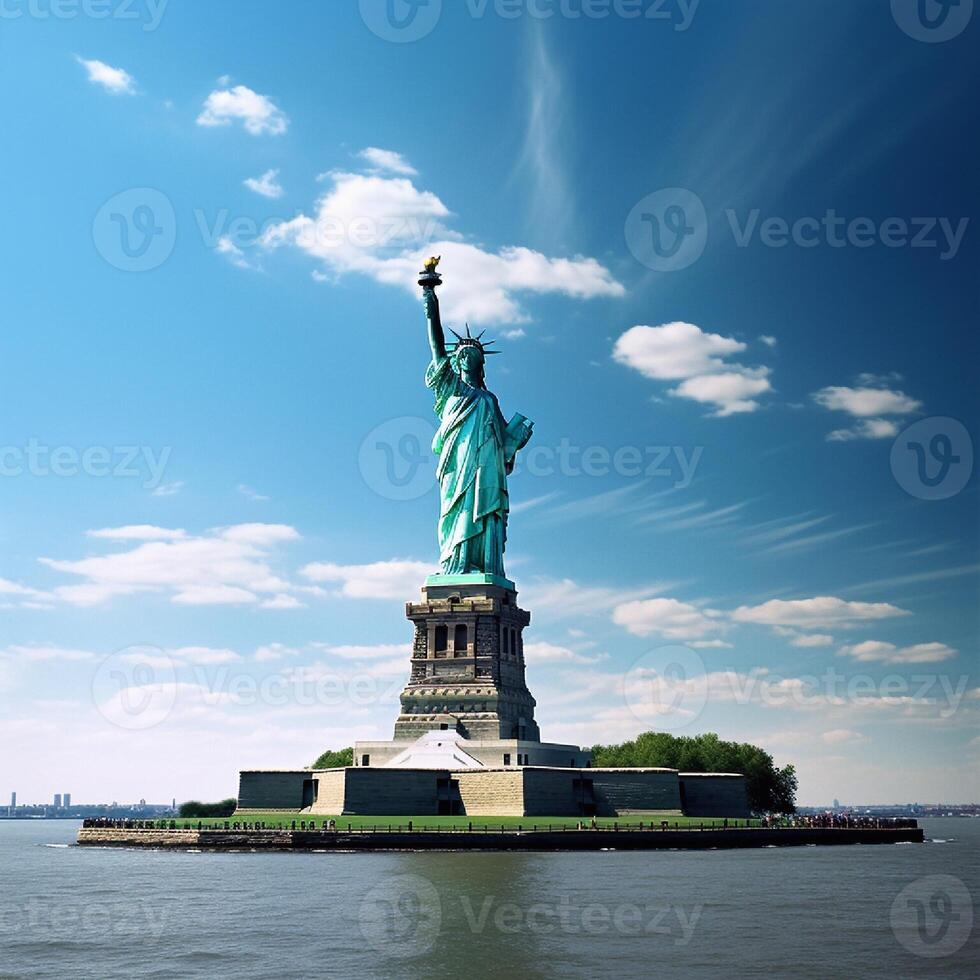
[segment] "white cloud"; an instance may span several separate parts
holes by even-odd
[[[775,347],[778,342],[776,337],[769,335],[760,335],[758,339],[762,343],[771,348]]]
[[[17,604],[25,608],[45,608],[51,598],[49,594],[0,577],[0,597],[11,597],[18,600]],[[12,608],[13,604],[3,603],[0,608]]]
[[[44,661],[79,662],[98,659],[98,655],[92,652],[78,649],[66,648],[51,644],[31,644],[29,645],[13,645],[0,652],[0,656],[37,662]]]
[[[792,646],[800,648],[818,648],[833,645],[834,639],[830,634],[817,634],[804,634],[795,636],[790,642]]]
[[[261,271],[261,265],[257,263],[252,262],[241,248],[234,243],[228,235],[219,237],[216,247],[217,253],[223,255],[237,268],[256,271]]]
[[[198,646],[188,646],[175,649],[170,652],[175,659],[188,664],[203,666],[217,665],[239,661],[241,657],[234,651],[227,649],[220,649]]]
[[[706,375],[687,379],[669,393],[716,406],[716,417],[723,417],[734,414],[755,411],[760,405],[753,398],[771,390],[771,384],[768,379],[769,368],[756,368],[711,375]]]
[[[730,615],[734,622],[759,624],[773,626],[793,626],[805,629],[838,626],[849,626],[858,622],[877,620],[890,617],[908,615],[908,612],[888,603],[872,603],[847,601],[839,598],[823,596],[796,600],[771,600],[758,606],[741,606]]]
[[[292,591],[291,585],[275,574],[269,563],[269,552],[274,546],[297,540],[299,536],[293,527],[254,523],[215,529],[204,535],[142,542],[132,550],[85,558],[77,561],[42,558],[41,563],[56,571],[82,578],[82,584],[57,587],[52,594],[57,598],[76,605],[95,605],[115,596],[148,593],[167,593],[173,602],[188,605],[241,604],[269,601],[275,596]]]
[[[712,610],[702,610],[695,606],[670,598],[655,598],[624,603],[613,609],[613,621],[634,635],[647,636],[656,633],[668,639],[685,640],[698,638],[721,628],[716,618],[719,614]]]
[[[679,386],[670,390],[670,394],[713,406],[718,417],[757,410],[761,406],[755,398],[772,390],[768,367],[748,367],[726,360],[746,350],[747,345],[739,341],[703,331],[696,325],[683,322],[672,322],[655,327],[642,325],[632,327],[619,337],[614,346],[613,356],[615,360],[654,380],[680,380]]]
[[[894,664],[937,663],[954,658],[958,652],[942,643],[936,642],[922,643],[902,648],[888,642],[869,640],[858,644],[841,647],[837,655],[850,657],[861,662],[878,662]]]
[[[256,602],[256,595],[247,589],[228,585],[192,585],[177,592],[171,600],[175,603],[185,605],[229,605],[250,604]]]
[[[277,180],[279,169],[270,169],[257,178],[248,178],[242,182],[245,187],[262,196],[272,199],[277,199],[283,196],[284,190]]]
[[[567,647],[547,642],[533,642],[524,644],[525,659],[528,665],[532,666],[537,663],[550,662],[555,662],[585,664],[595,664],[607,658],[603,655],[589,656],[572,650]]]
[[[209,94],[197,119],[198,125],[209,127],[226,126],[240,120],[246,131],[253,135],[269,134],[276,135],[284,133],[288,127],[288,119],[269,97],[258,93],[243,85],[214,91]]]
[[[901,416],[917,411],[922,407],[922,403],[900,391],[893,390],[883,386],[883,382],[893,379],[864,374],[860,376],[861,387],[829,386],[813,393],[813,400],[820,406],[832,411],[841,411],[861,420],[858,424],[848,428],[834,430],[828,434],[827,441],[850,441],[860,439],[872,439],[891,438],[898,434],[899,428],[897,422],[881,417],[891,415]]]
[[[423,562],[395,559],[360,565],[342,565],[326,562],[310,563],[302,569],[301,573],[312,581],[319,583],[330,582],[340,583],[340,594],[349,598],[370,599],[406,599],[418,593],[426,577],[434,572],[433,566]]]
[[[838,386],[831,386],[814,393],[813,398],[820,405],[830,410],[843,411],[860,418],[894,414],[901,415],[910,413],[919,409],[922,403],[898,391],[893,391],[886,388],[872,388],[868,387],[854,388]]]
[[[863,420],[850,428],[832,430],[827,436],[827,441],[851,441],[861,439],[871,439],[892,438],[898,434],[900,427],[892,420],[877,418]]]
[[[447,227],[451,212],[434,193],[416,188],[410,178],[340,172],[324,175],[333,185],[317,200],[315,218],[304,214],[266,229],[260,243],[266,248],[293,246],[322,261],[326,270],[335,274],[362,274],[384,284],[397,286],[418,297],[417,276],[423,260],[429,254],[441,255],[446,280],[440,292],[445,317],[480,324],[524,322],[529,318],[519,302],[519,294],[557,293],[579,299],[623,295],[625,290],[597,260],[588,257],[552,258],[523,246],[507,246],[493,252],[468,242]]]
[[[246,497],[254,502],[266,502],[270,500],[269,496],[261,494],[246,484],[240,484],[237,489],[239,493]]]
[[[693,640],[688,642],[687,645],[695,649],[732,649],[734,644],[718,639],[710,640]]]
[[[412,647],[410,643],[396,644],[354,645],[333,645],[314,643],[314,647],[330,655],[344,660],[359,661],[383,659],[389,659],[397,657],[408,657],[411,653]]]
[[[633,589],[582,585],[571,579],[558,580],[539,578],[526,583],[523,594],[527,607],[536,610],[547,611],[550,615],[581,616],[607,612],[619,604],[636,599],[647,598],[665,589],[667,583],[653,583]]]
[[[186,532],[181,529],[170,529],[148,525],[131,525],[120,527],[86,531],[88,537],[99,539],[122,541],[178,540],[186,537]]]
[[[260,608],[270,610],[276,610],[283,611],[304,608],[304,604],[295,596],[284,593],[280,593],[271,598],[260,603]]]
[[[83,66],[91,83],[99,85],[106,91],[112,94],[136,94],[136,81],[129,73],[122,69],[113,67],[99,60],[89,60],[76,56],[76,60]]]
[[[276,642],[259,646],[253,654],[253,660],[260,663],[276,661],[288,656],[295,655],[298,651],[281,643]]]
[[[418,172],[415,168],[411,166],[402,154],[394,151],[373,147],[369,147],[360,151],[358,155],[374,168],[403,176],[416,176]]]
[[[170,483],[161,485],[152,491],[152,496],[159,497],[168,497],[178,495],[185,485],[184,481],[175,481]]]

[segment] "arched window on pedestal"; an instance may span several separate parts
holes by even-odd
[[[448,650],[448,626],[444,625],[437,625],[435,631],[435,654],[444,653]]]

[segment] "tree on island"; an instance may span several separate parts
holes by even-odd
[[[770,754],[753,744],[722,741],[714,732],[688,737],[659,732],[645,732],[635,739],[618,745],[597,745],[592,747],[594,766],[625,768],[659,767],[677,769],[683,772],[718,772],[741,773],[745,774],[749,806],[755,812],[795,813],[795,797],[798,785],[795,769],[791,764],[778,770]]]
[[[178,813],[180,817],[197,818],[214,818],[231,816],[237,808],[237,800],[233,798],[216,803],[204,803],[197,801],[189,801],[181,804]]]
[[[353,765],[353,748],[349,747],[339,750],[328,750],[321,754],[312,765],[312,769],[322,769],[348,767]]]

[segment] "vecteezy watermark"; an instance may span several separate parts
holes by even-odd
[[[849,674],[830,667],[820,675],[783,676],[758,668],[742,672],[730,666],[707,671],[702,657],[688,646],[667,646],[649,651],[637,659],[622,678],[622,692],[627,707],[638,720],[669,731],[685,727],[698,719],[709,701],[739,705],[757,705],[761,707],[824,710],[842,707],[872,709],[890,705],[944,721],[954,717],[966,695],[970,677],[933,673],[893,674],[877,677],[865,673]],[[698,610],[672,608],[670,600],[662,600],[661,616],[672,618],[675,629],[692,624],[692,618],[703,614]],[[712,647],[718,645],[715,641],[701,641]]]
[[[925,500],[942,500],[954,496],[964,489],[972,475],[974,454],[971,436],[965,426],[956,419],[945,417],[931,417],[917,421],[900,433],[893,444],[890,456],[891,469],[896,482],[911,496]]]
[[[600,478],[614,475],[629,479],[663,480],[673,489],[685,489],[691,485],[701,463],[704,446],[581,446],[564,437],[555,446],[531,444],[517,456],[511,476],[518,477],[548,478],[555,476]],[[433,438],[437,430],[434,422],[414,416],[404,416],[386,421],[372,429],[361,443],[358,454],[358,467],[366,485],[384,499],[402,501],[419,499],[437,485],[436,467],[439,458],[432,449]]]
[[[697,261],[704,252],[708,238],[708,219],[704,204],[698,196],[687,189],[674,187],[662,189],[647,195],[634,206],[627,217],[625,225],[625,239],[630,252],[643,265],[657,272],[674,272],[687,268]]]
[[[138,899],[109,903],[73,900],[62,890],[62,900],[43,900],[33,897],[20,904],[0,906],[0,936],[17,937],[22,942],[40,942],[51,943],[53,939],[74,944],[85,943],[97,938],[102,942],[107,935],[132,943],[142,943],[159,940],[164,932],[169,913],[169,908]]]
[[[896,896],[891,907],[890,922],[895,937],[904,948],[915,955],[926,958],[938,958],[953,955],[965,945],[972,931],[974,915],[972,897],[962,880],[950,875],[930,875],[916,880],[905,886]]]
[[[893,18],[900,29],[913,40],[929,43],[941,43],[959,36],[966,28],[972,18],[974,0],[891,0],[891,10]]]
[[[808,249],[824,246],[838,249],[848,247],[865,249],[879,244],[887,248],[939,249],[938,255],[941,261],[953,260],[958,252],[969,223],[969,218],[952,219],[945,217],[888,217],[879,222],[869,217],[860,216],[849,219],[839,215],[835,209],[829,209],[821,216],[802,216],[791,220],[778,216],[761,217],[761,209],[755,208],[741,216],[733,209],[727,209],[725,213],[735,244],[740,248],[750,247],[756,240],[765,247],[778,249],[792,245]]]
[[[306,219],[296,237],[304,246],[335,250],[352,249],[379,249],[387,247],[423,247],[431,243],[441,231],[437,221],[416,216],[339,215],[321,214],[314,220]],[[291,217],[273,216],[259,221],[248,215],[233,216],[228,209],[219,209],[211,220],[203,209],[194,209],[194,220],[205,247],[218,249],[225,240],[242,249],[277,242],[282,226],[289,226],[293,220],[302,216],[300,211]]]
[[[167,719],[174,707],[178,692],[176,662],[161,648],[146,644],[138,644],[121,649],[103,660],[93,676],[91,692],[93,702],[102,716],[114,726],[131,731],[143,731],[157,726]]]
[[[162,482],[173,448],[165,445],[159,452],[148,446],[89,446],[80,450],[72,446],[47,447],[34,437],[23,446],[0,446],[0,478],[13,478],[22,476],[68,478],[87,476],[96,478],[141,479],[143,489],[155,490]]]
[[[474,935],[493,931],[506,935],[612,935],[657,937],[669,940],[678,948],[690,944],[704,908],[701,904],[688,909],[675,905],[620,903],[613,905],[592,902],[586,905],[576,905],[567,893],[556,902],[539,901],[525,906],[512,901],[500,901],[494,896],[485,896],[477,906],[466,894],[459,898],[468,928]]]
[[[98,20],[140,21],[144,32],[153,32],[159,27],[167,7],[169,0],[0,0],[0,19],[17,20],[25,17],[36,20],[72,20],[82,18]]]
[[[877,246],[892,249],[906,248],[932,250],[941,261],[950,261],[958,255],[970,222],[970,218],[890,216],[880,220],[865,216],[845,217],[832,208],[819,215],[807,215],[791,218],[775,215],[764,216],[758,207],[740,213],[730,208],[725,210],[725,226],[736,247],[744,249],[757,244],[765,248],[780,249],[792,246],[804,249],[823,247],[865,249]],[[630,211],[625,221],[625,239],[631,253],[644,266],[658,272],[676,272],[689,267],[702,256],[709,238],[709,222],[705,206],[698,196],[688,189],[673,187],[656,191],[642,198]]]
[[[159,267],[170,257],[176,241],[177,223],[172,201],[160,191],[150,188],[133,188],[115,195],[103,204],[95,216],[92,227],[93,242],[100,255],[113,267],[125,272],[145,272]]]
[[[195,660],[195,650],[166,651],[154,645],[137,644],[117,651],[100,664],[92,681],[92,699],[97,709],[111,725],[135,732],[157,727],[178,710],[195,712],[203,708],[314,707],[325,709],[377,706],[398,706],[405,679],[403,666],[379,672],[359,662],[348,669],[321,666],[288,668],[260,676],[218,660]]]
[[[358,464],[363,480],[372,491],[384,499],[405,501],[419,499],[436,486],[435,455],[431,447],[436,428],[431,422],[412,416],[404,416],[386,421],[372,430],[362,442],[358,456]]]
[[[517,20],[523,18],[545,21],[557,18],[568,20],[603,20],[614,18],[631,21],[641,20],[669,24],[675,32],[687,31],[693,21],[701,0],[465,0],[457,6],[476,21],[492,15],[502,20]],[[373,33],[383,40],[404,43],[420,40],[432,32],[441,18],[443,0],[359,0],[362,20]]]
[[[452,942],[458,942],[467,935],[499,934],[506,937],[563,935],[649,937],[671,942],[676,947],[688,946],[705,909],[701,904],[688,908],[679,905],[657,903],[641,904],[626,902],[611,904],[595,902],[580,905],[568,893],[555,900],[541,900],[524,903],[487,894],[476,899],[464,893],[450,899],[441,897],[431,881],[418,875],[406,874],[384,880],[367,892],[360,905],[358,917],[361,934],[372,948],[392,958],[407,959],[423,955],[432,949],[439,937],[447,912],[456,912],[455,903],[459,903],[459,914],[452,914]]]
[[[673,645],[648,651],[636,660],[622,678],[622,690],[625,703],[633,715],[644,724],[655,725],[659,730],[671,731],[683,728],[697,720],[707,704],[708,688],[705,664],[700,655],[687,646]]]
[[[563,437],[556,446],[530,445],[516,461],[513,472],[534,477],[548,477],[558,475],[565,477],[587,476],[597,478],[614,475],[630,479],[637,478],[668,480],[672,489],[686,489],[693,481],[703,456],[703,446],[620,446],[613,449],[603,446],[580,446]]]
[[[358,919],[361,934],[371,948],[391,958],[404,959],[420,956],[432,949],[439,935],[442,924],[442,906],[439,893],[431,882],[421,876],[406,874],[386,879],[368,891],[360,903]]]

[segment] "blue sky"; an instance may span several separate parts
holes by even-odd
[[[580,5],[572,3],[395,5],[407,28],[386,21],[384,3],[160,4],[47,6],[6,0],[0,42],[4,108],[3,431],[0,440],[0,789],[27,801],[70,790],[78,801],[232,794],[238,768],[300,765],[355,738],[390,737],[411,639],[403,609],[436,561],[431,398],[422,381],[429,352],[414,274],[431,251],[443,254],[445,319],[482,327],[501,341],[487,379],[505,409],[534,419],[535,434],[513,479],[508,569],[533,617],[526,656],[544,738],[588,744],[623,739],[650,727],[756,741],[801,771],[801,802],[976,799],[977,725],[977,392],[975,17],[921,38],[902,3],[689,3]]]

